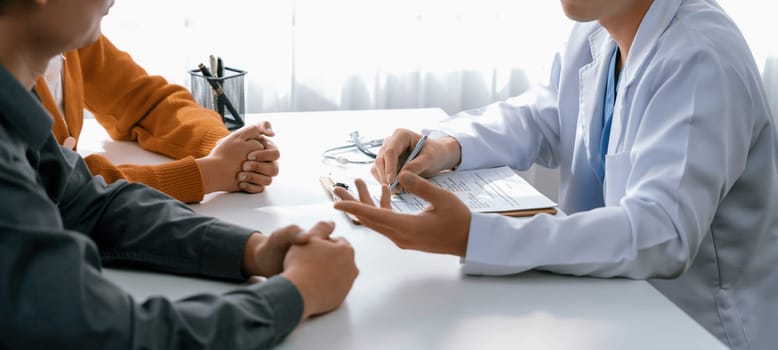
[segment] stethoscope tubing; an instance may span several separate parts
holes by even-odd
[[[377,157],[377,154],[369,150],[369,148],[378,147],[382,146],[383,142],[383,139],[376,139],[365,142],[362,142],[357,138],[352,137],[351,144],[333,147],[325,150],[322,153],[322,157],[326,159],[331,159],[343,164],[368,164],[373,163],[373,159]],[[332,154],[333,152],[350,149],[353,148],[358,150],[362,153],[371,158],[371,160],[352,160],[342,156],[336,156]]]

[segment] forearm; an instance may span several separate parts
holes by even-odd
[[[162,271],[239,280],[246,279],[242,267],[243,254],[247,241],[253,230],[194,213],[189,207],[145,186],[125,183],[118,183],[112,186],[120,187],[113,196],[95,226],[93,236],[100,248],[101,254],[106,264],[129,264]],[[121,219],[129,217],[134,220]]]
[[[262,283],[240,288],[220,296],[201,294],[175,302],[159,297],[155,297],[137,305],[130,296],[102,277],[99,270],[99,260],[94,245],[84,236],[78,233],[49,230],[21,230],[0,225],[4,234],[0,235],[0,311],[0,347],[34,349],[68,348],[89,349],[162,349],[195,348],[210,349],[235,348],[268,348],[280,342],[299,322],[302,316],[303,304],[300,294],[292,283],[281,277],[272,278]]]
[[[86,106],[106,129],[110,136],[115,139],[136,141],[145,149],[179,159],[190,155],[197,158],[207,155],[218,140],[229,134],[217,113],[199,106],[188,91],[181,86],[169,83],[161,77],[150,75],[126,53],[118,49],[105,37],[101,37],[96,43],[78,50],[82,65],[84,88],[84,95]]]
[[[241,269],[242,252],[251,230],[196,214],[189,207],[155,190],[140,184],[119,181],[107,186],[100,177],[92,177],[81,160],[77,159],[66,186],[60,193],[58,204],[66,228],[86,233],[97,243],[106,264],[127,264],[176,273],[203,275],[221,278],[244,279]],[[66,150],[68,156],[73,154]]]
[[[121,179],[131,182],[139,182],[154,188],[184,203],[193,203],[200,202],[204,196],[204,177],[196,160],[190,157],[158,165],[137,165],[131,164],[115,165],[103,155],[93,154],[84,158],[92,174],[102,176],[109,184]]]
[[[538,88],[512,100],[495,103],[484,108],[460,113],[442,123],[440,128],[443,132],[456,138],[461,147],[461,160],[460,169],[469,169],[484,168],[507,165],[520,170],[529,169],[535,162],[550,168],[558,165],[558,149],[560,129],[558,111],[555,106],[544,106],[540,103],[550,97],[540,98],[535,95],[542,94],[550,95],[554,93],[546,89]]]
[[[299,323],[302,318],[303,308],[303,300],[296,287],[287,279],[277,276],[255,285],[235,290],[220,296],[203,294],[190,297],[176,302],[161,298],[154,298],[135,306],[133,349],[162,348],[176,348],[229,349],[233,348],[260,349],[268,349],[282,341]]]
[[[257,232],[253,232],[248,238],[244,247],[241,263],[243,274],[247,276],[262,276],[262,274],[255,258],[256,252],[259,248],[267,239],[267,237]]]
[[[196,214],[187,206],[155,190],[140,184],[121,181],[108,185],[99,177],[93,177],[77,154],[67,150],[56,153],[45,153],[41,159],[41,166],[47,168],[55,165],[63,168],[64,181],[55,189],[57,205],[65,228],[88,234],[97,244],[107,264],[130,264],[163,271],[233,279],[244,279],[241,263],[243,249],[252,230]],[[63,164],[57,154],[70,160]],[[67,163],[71,168],[62,166]]]
[[[635,229],[623,209],[619,207],[603,207],[591,211],[561,217],[542,214],[526,219],[518,219],[488,214],[473,213],[463,272],[470,274],[497,275],[513,274],[535,269],[547,270],[558,273],[602,277],[624,277],[638,279],[661,277],[667,278],[676,276],[682,272],[690,257],[687,244],[663,222],[655,221],[651,227]]]

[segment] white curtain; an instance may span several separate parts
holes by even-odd
[[[153,74],[159,74],[176,83],[188,86],[188,70],[207,60],[209,54],[221,55],[228,65],[248,70],[248,112],[261,112],[389,108],[440,107],[450,113],[479,106],[520,93],[533,81],[544,78],[553,54],[568,33],[570,22],[564,18],[558,3],[543,1],[523,4],[515,0],[450,1],[416,0],[375,1],[355,0],[303,0],[289,1],[221,0],[217,2],[197,0],[134,0],[117,2],[103,24],[103,32],[121,48],[127,51]]]
[[[207,60],[210,54],[220,55],[228,66],[248,70],[247,112],[258,112],[439,107],[451,114],[519,94],[531,84],[546,80],[553,55],[569,33],[571,22],[565,18],[558,1],[484,0],[399,0],[387,1],[365,0],[218,0],[133,0],[118,1],[103,23],[103,32],[121,48],[127,51],[150,72],[185,86],[189,85],[188,70]],[[774,33],[778,33],[775,16],[756,0],[720,0],[721,4],[742,28],[762,72],[774,106],[778,106],[778,61]],[[524,175],[549,196],[556,198],[557,172],[534,169]]]
[[[121,48],[129,52],[153,74],[158,74],[188,87],[188,71],[213,53],[222,56],[228,65],[248,70],[248,112],[424,107],[440,107],[450,113],[475,107],[520,93],[530,84],[545,79],[551,57],[568,33],[571,23],[564,16],[557,1],[483,0],[454,0],[443,2],[435,0],[278,0],[274,1],[240,0],[205,1],[201,0],[134,0],[117,2],[104,23],[104,32]],[[740,25],[761,68],[765,70],[778,45],[771,36],[778,31],[775,15],[756,0],[719,0],[721,4]]]

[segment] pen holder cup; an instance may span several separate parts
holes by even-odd
[[[246,84],[245,79],[246,71],[225,67],[223,77],[205,77],[200,70],[196,69],[189,71],[191,80],[191,92],[194,97],[196,102],[206,108],[216,111],[221,117],[226,127],[230,130],[235,130],[241,127],[245,124],[244,120],[246,101],[245,88]],[[224,98],[220,100],[212,84],[215,80],[222,88],[224,92]],[[224,103],[229,102],[234,108],[238,115],[233,115]]]

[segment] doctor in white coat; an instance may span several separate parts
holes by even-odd
[[[431,202],[426,211],[416,216],[391,212],[386,186],[378,208],[371,201],[362,182],[358,181],[361,203],[342,190],[338,194],[353,201],[339,201],[335,207],[359,216],[361,222],[392,239],[399,247],[463,256],[465,273],[499,275],[538,269],[568,274],[646,279],[728,346],[735,349],[774,349],[778,341],[778,203],[778,130],[768,107],[758,70],[742,35],[732,21],[713,0],[561,0],[566,15],[580,23],[575,26],[564,51],[557,56],[550,82],[514,99],[456,115],[439,128],[450,137],[430,139],[417,158],[403,166],[399,184]],[[533,163],[561,169],[560,207],[568,216],[539,215],[525,221],[492,214],[471,213],[455,196],[420,179],[448,169],[467,169],[509,165],[517,169],[528,169]],[[372,172],[381,183],[391,183],[399,163],[421,136],[408,130],[398,130],[385,141]]]

